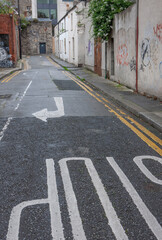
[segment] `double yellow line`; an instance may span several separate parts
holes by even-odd
[[[60,68],[60,66],[49,57],[46,58],[56,67]]]
[[[68,72],[63,71],[63,73],[75,82],[83,89],[93,97],[99,102],[103,104],[108,110],[108,111],[112,113],[123,123],[129,128],[137,135],[150,147],[154,150],[161,156],[162,156],[162,149],[158,146],[162,146],[162,140],[148,130],[139,123],[122,111],[117,107],[111,103],[106,99],[99,94],[94,92],[93,89],[73,76]]]
[[[2,83],[7,83],[8,82],[14,77],[20,73],[20,71],[16,71],[18,72],[15,72],[9,76],[5,78],[0,82]]]

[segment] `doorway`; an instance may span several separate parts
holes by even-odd
[[[40,54],[46,54],[46,43],[40,43]]]

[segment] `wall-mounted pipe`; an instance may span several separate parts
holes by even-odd
[[[138,52],[139,38],[139,0],[137,0],[137,9],[136,24],[136,92],[138,92]]]

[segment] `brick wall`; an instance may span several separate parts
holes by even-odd
[[[7,15],[0,15],[0,67],[12,67],[16,65],[18,56],[17,55],[17,45],[16,32],[16,28],[14,18],[15,17],[11,14]]]

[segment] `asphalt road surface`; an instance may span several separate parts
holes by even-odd
[[[162,167],[160,134],[149,126],[122,110],[99,92],[73,76],[67,71],[54,63],[46,56],[36,56],[28,59],[30,67],[28,70],[14,73],[0,82],[0,240],[49,240],[53,239],[58,240],[65,239],[86,240],[147,240],[162,239]]]

